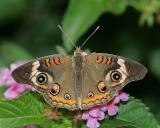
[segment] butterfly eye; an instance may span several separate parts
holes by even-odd
[[[46,84],[48,79],[46,74],[42,73],[41,73],[39,74],[38,74],[36,78],[36,82],[41,85]]]
[[[121,77],[121,73],[117,71],[113,71],[111,74],[111,79],[115,82],[119,82],[120,81],[122,76]]]
[[[60,91],[60,86],[57,84],[53,84],[55,85],[51,87],[53,88],[50,89],[51,94],[53,95],[57,95]]]
[[[98,87],[99,91],[105,93],[103,92],[107,92],[107,88],[103,81],[102,81],[98,83]]]

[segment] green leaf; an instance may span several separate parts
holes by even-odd
[[[73,41],[74,42],[76,42],[81,35],[100,17],[104,12],[111,12],[115,14],[120,14],[124,12],[127,6],[127,0],[120,0],[116,1],[110,0],[83,0],[79,1],[75,0],[71,0],[69,4],[69,6],[66,13],[62,24],[63,24],[64,31],[66,32]],[[67,51],[71,51],[73,47],[73,46],[69,40],[63,35],[63,37],[64,45],[67,50]]]
[[[29,125],[30,124],[34,124],[48,126],[52,124],[52,121],[47,120],[43,115],[43,111],[44,107],[45,104],[39,101],[40,99],[41,98],[37,95],[28,93],[23,96],[15,100],[0,100],[0,128],[15,128],[21,126]]]
[[[159,4],[160,6],[160,4],[159,0],[151,0],[153,1],[149,0],[130,0],[129,3],[129,5],[136,9],[136,10],[141,12],[142,14],[140,18],[139,24],[142,26],[143,25],[146,23],[149,25],[147,26],[153,26],[154,22],[154,18],[156,13],[157,13],[160,8]]]
[[[6,86],[0,86],[0,98],[3,98],[3,95],[6,89]]]
[[[3,42],[3,43],[0,47],[0,51],[1,55],[5,62],[7,62],[9,64],[15,61],[20,60],[28,60],[32,58],[32,56],[23,48],[13,43],[9,42]]]
[[[143,14],[142,14],[139,21],[139,25],[142,26],[146,23],[149,25],[147,26],[151,26],[149,27],[153,26],[154,22],[154,18],[153,14],[145,13]]]
[[[108,117],[101,123],[101,127],[104,128],[108,127],[111,128],[127,127],[134,128],[156,128],[158,127],[158,123],[157,121],[152,114],[153,113],[150,113],[148,108],[139,100],[133,98],[133,97],[131,98],[130,98],[127,104],[120,104],[119,109],[119,111],[118,115],[114,118],[108,118]]]
[[[60,120],[48,120],[44,115],[44,110],[46,105],[47,105],[46,103],[40,94],[36,92],[28,93],[27,93],[17,99],[13,100],[8,100],[0,99],[0,128],[15,128],[32,124],[37,125],[43,126],[46,128],[50,127],[49,128],[53,127],[53,128],[57,127],[62,128],[70,127],[72,126],[71,121],[67,116],[60,115],[62,116],[58,119]]]
[[[0,61],[0,67],[6,67],[7,65],[7,63],[6,63],[4,58],[1,58]]]

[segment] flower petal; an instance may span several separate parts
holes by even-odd
[[[5,69],[1,69],[0,72],[0,85],[8,85],[6,86],[10,85],[10,82],[11,84],[13,80],[12,79],[10,76],[11,76],[11,71],[7,68],[3,68]]]
[[[87,120],[87,127],[90,128],[98,128],[100,126],[99,122],[95,119],[93,118],[91,118]]]
[[[102,105],[100,108],[101,111],[106,112],[107,110],[107,105]]]
[[[118,106],[117,106],[113,104],[112,105],[108,105],[108,114],[109,116],[113,116],[117,114],[118,112]]]
[[[105,117],[105,113],[103,111],[99,111],[98,116],[97,120],[98,119],[99,120],[103,120]]]
[[[89,115],[95,118],[99,117],[98,116],[99,109],[98,108],[94,108],[90,110],[89,111]]]
[[[84,111],[86,112],[83,112],[82,117],[83,120],[85,120],[89,119],[89,115],[88,111]]]
[[[17,97],[18,96],[23,92],[25,91],[25,85],[16,83],[15,83],[11,85],[4,94],[4,97],[8,99],[12,99]]]
[[[120,98],[118,94],[117,96],[114,97],[113,101],[116,105],[117,104],[120,102]]]
[[[127,101],[129,99],[129,95],[127,93],[121,92],[119,98],[120,96],[120,100],[123,101]]]
[[[12,91],[12,88],[11,87],[9,88],[5,91],[4,96],[6,99],[12,99],[17,97],[18,95],[19,97],[19,93],[16,91]]]

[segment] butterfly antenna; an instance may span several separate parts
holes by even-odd
[[[100,27],[101,26],[97,26],[97,27],[88,37],[83,43],[80,48],[82,48],[87,41],[91,38]]]
[[[59,28],[64,34],[73,45],[76,49],[76,45],[75,44],[65,31],[63,29],[59,24],[58,26]]]

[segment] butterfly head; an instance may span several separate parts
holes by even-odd
[[[76,47],[76,50],[74,52],[74,56],[83,56],[87,55],[87,53],[82,51],[81,48],[82,47]]]

